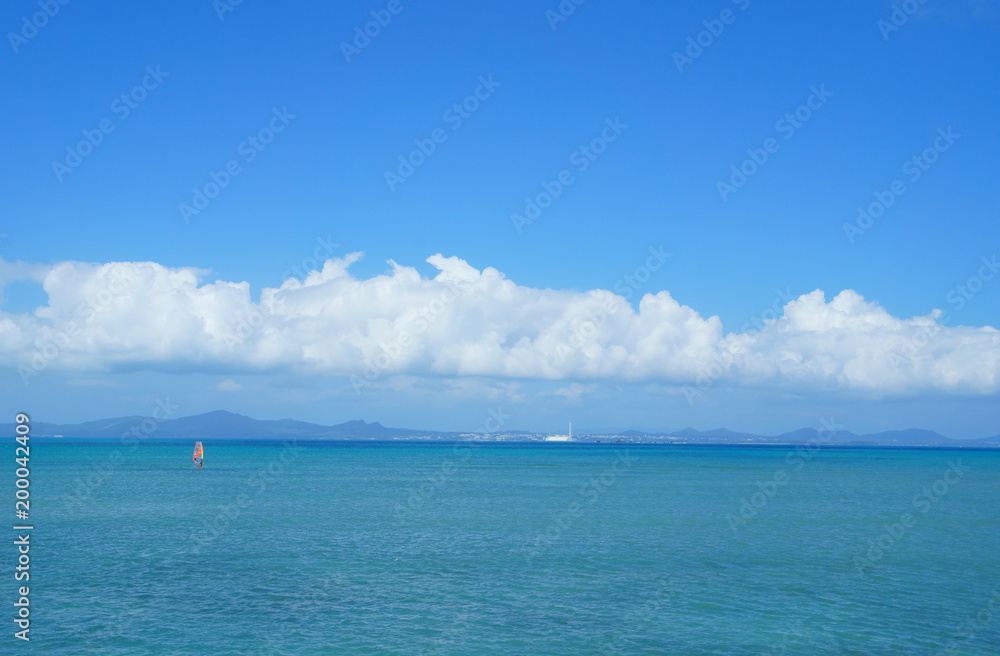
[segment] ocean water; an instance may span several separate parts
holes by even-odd
[[[11,609],[17,584],[4,573],[5,632],[0,653],[59,655],[419,655],[576,656],[604,654],[651,655],[980,655],[1000,652],[1000,452],[960,450],[822,449],[560,444],[320,443],[228,443],[205,440],[206,468],[190,468],[191,443],[149,441],[133,449],[116,441],[83,443],[37,439],[32,441],[31,642],[15,640]],[[12,573],[16,554],[8,539],[0,559]],[[12,465],[0,474],[13,506]]]

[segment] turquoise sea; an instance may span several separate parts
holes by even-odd
[[[205,440],[205,470],[190,468],[191,443],[149,440],[133,449],[122,443],[33,438],[31,445],[31,642],[14,639],[14,524],[2,553],[6,624],[0,654],[63,655],[492,655],[501,656],[668,655],[1000,655],[1000,451],[756,447],[461,443],[231,443]],[[13,445],[1,477],[13,513]]]

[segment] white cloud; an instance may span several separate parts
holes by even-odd
[[[585,385],[578,383],[571,383],[570,385],[556,389],[546,395],[561,397],[565,400],[575,404],[578,404],[584,396],[594,393],[597,389],[597,384],[591,384]]]
[[[234,380],[230,378],[224,380],[220,382],[216,385],[216,389],[223,391],[237,391],[243,389],[243,386]]]
[[[38,283],[40,284],[49,268],[39,265],[34,265],[19,261],[12,262],[8,262],[0,258],[0,305],[7,302],[5,288],[12,282],[26,281]],[[0,233],[0,244],[7,235]],[[3,335],[2,328],[0,328],[0,336]]]
[[[930,390],[990,395],[1000,391],[1000,332],[992,328],[950,327],[936,310],[923,317],[897,318],[851,289],[827,301],[819,289],[787,303],[782,316],[765,322],[759,332],[725,334],[719,317],[706,317],[673,299],[667,290],[643,296],[636,311],[623,297],[606,290],[576,291],[523,288],[492,267],[479,271],[457,257],[431,256],[428,260],[439,272],[430,279],[392,261],[387,273],[358,280],[348,271],[360,253],[326,261],[321,270],[264,290],[255,302],[246,282],[204,281],[207,272],[191,268],[172,269],[150,262],[96,264],[62,262],[30,275],[41,280],[50,301],[32,313],[0,313],[0,360],[38,373],[48,368],[91,372],[141,369],[222,374],[277,371],[334,376],[356,376],[365,383],[428,376],[475,380],[651,381],[699,387],[713,384],[771,386],[800,391],[830,390],[868,394],[912,394]],[[578,398],[586,388],[569,386],[565,395]]]
[[[937,309],[925,316],[906,319],[897,318],[852,290],[845,290],[828,303],[818,289],[786,304],[783,317],[767,322],[759,333],[727,336],[725,349],[743,356],[739,373],[746,382],[776,380],[812,388],[859,390],[880,394],[934,390],[980,394],[996,393],[1000,388],[1000,332],[992,328],[948,327],[940,320],[944,313]]]
[[[36,265],[27,263],[20,261],[10,262],[0,259],[0,287],[12,281],[28,280],[37,282],[41,282],[49,269],[41,265]],[[0,235],[0,238],[5,237],[5,235]]]

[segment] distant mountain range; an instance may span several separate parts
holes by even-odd
[[[334,426],[326,426],[288,419],[276,420],[259,420],[222,410],[204,414],[164,420],[138,416],[105,419],[76,424],[55,424],[43,422],[32,422],[32,435],[96,438],[117,438],[137,432],[136,437],[203,439],[395,439],[405,438],[414,439],[446,439],[450,436],[459,439],[459,434],[405,429],[387,428],[377,422],[369,423],[359,420],[350,421]],[[14,424],[4,424],[0,428],[12,434]]]
[[[118,438],[126,436],[203,440],[216,439],[313,439],[396,440],[401,439],[456,440],[467,439],[471,433],[428,431],[386,427],[377,422],[369,423],[359,420],[349,421],[333,426],[327,426],[288,419],[276,420],[260,420],[221,410],[199,415],[162,420],[139,416],[105,419],[76,424],[32,423],[32,436],[55,436],[92,438]],[[630,430],[615,434],[576,436],[582,441],[607,441],[726,444],[802,444],[813,443],[838,445],[1000,447],[1000,435],[974,440],[953,440],[932,431],[916,429],[892,431],[861,435],[843,431],[832,434],[823,433],[813,428],[806,428],[776,436],[766,436],[732,431],[724,428],[702,431],[690,427],[679,431],[652,433]],[[493,435],[492,439],[521,440],[541,440],[548,434],[523,431],[509,431]],[[14,424],[0,424],[0,430],[7,435],[14,435]]]

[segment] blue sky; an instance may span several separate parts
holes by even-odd
[[[221,407],[263,418],[293,417],[327,423],[357,418],[418,427],[474,431],[491,408],[504,406],[513,427],[553,431],[573,419],[579,429],[716,427],[779,433],[834,416],[854,432],[919,425],[959,438],[1000,433],[998,348],[1000,286],[983,267],[999,251],[995,181],[999,9],[995,1],[929,1],[887,32],[894,5],[886,2],[825,5],[720,1],[686,4],[587,1],[556,23],[557,1],[448,6],[400,0],[388,24],[347,62],[343,48],[388,2],[275,6],[247,1],[221,13],[210,1],[173,6],[124,6],[109,12],[70,2],[33,32],[38,3],[9,2],[0,14],[7,38],[3,65],[6,193],[1,196],[7,412],[26,409],[42,419],[72,421],[148,412],[168,393],[188,415]],[[417,307],[447,282],[428,257],[458,258],[470,271],[498,270],[517,290],[513,295],[481,280],[361,391],[351,382]],[[544,367],[530,360],[563,339],[548,332],[579,325],[589,290],[616,290],[660,248],[671,257],[623,299],[636,315],[600,323],[595,341]],[[156,264],[27,380],[18,372],[99,288],[111,262]],[[271,311],[238,350],[218,344],[292,270],[364,253],[341,278],[327,276],[312,290],[287,291],[299,305],[280,316]],[[573,178],[537,219],[518,230],[512,218],[566,170]],[[186,222],[181,208],[234,160],[239,171],[209,204]],[[390,188],[385,177],[437,130],[440,141],[411,176]],[[608,121],[625,126],[581,172],[578,149],[601,137]],[[892,204],[861,233],[844,231],[880,194]],[[212,296],[215,282],[248,283],[247,298],[229,306]],[[67,151],[103,125],[108,132],[67,172]],[[855,293],[819,331],[811,323],[843,289]],[[809,301],[793,322],[782,307],[818,289],[825,302]],[[662,316],[640,308],[642,295],[669,292]],[[884,353],[916,339],[921,346],[901,364]],[[704,378],[718,353],[739,353],[738,362]],[[744,184],[722,194],[735,166],[751,171]],[[282,129],[257,148],[245,141],[272,124]],[[451,108],[480,90],[461,122]],[[936,308],[946,313],[931,330],[919,322]],[[157,300],[172,285],[183,287],[183,300]],[[447,348],[465,334],[469,347],[456,355]],[[676,318],[674,306],[691,309],[698,321]],[[195,283],[176,281],[188,269],[199,269]]]

